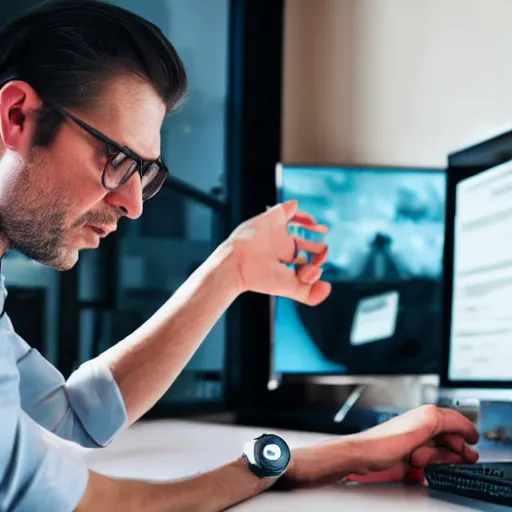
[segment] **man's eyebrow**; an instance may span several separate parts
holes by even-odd
[[[142,159],[146,161],[157,161],[162,162],[162,157],[161,152],[158,157],[154,158],[148,158],[143,155],[137,151],[134,150],[131,146],[127,144],[122,141],[116,141],[115,139],[111,139],[111,141],[117,143],[115,144],[119,146],[126,149],[130,152],[136,155]]]

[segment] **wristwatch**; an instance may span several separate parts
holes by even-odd
[[[291,452],[286,442],[280,437],[274,434],[264,434],[259,437],[252,440],[245,444],[243,454],[248,463],[248,466],[251,472],[260,478],[280,477],[286,471],[291,459]]]

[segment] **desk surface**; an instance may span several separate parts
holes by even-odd
[[[246,441],[262,433],[261,428],[254,428],[172,420],[143,422],[135,425],[119,436],[108,448],[101,450],[81,450],[91,469],[104,474],[125,478],[135,478],[159,481],[181,478],[209,470],[232,460],[240,455],[241,448]],[[395,512],[401,508],[408,510],[436,512],[477,510],[485,512],[510,510],[508,508],[455,496],[434,492],[420,486],[394,485],[335,486],[312,490],[302,490],[286,493],[265,493],[231,509],[239,511],[276,510],[297,512],[315,510],[330,511],[349,510],[355,512],[365,509],[383,512]],[[283,435],[292,447],[316,442],[328,436],[318,434],[272,430]]]

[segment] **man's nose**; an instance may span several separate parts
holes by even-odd
[[[132,219],[136,219],[140,217],[143,211],[142,188],[141,179],[139,173],[135,173],[123,186],[117,189],[110,191],[106,198],[109,205],[113,206],[116,210],[120,211],[122,215]]]

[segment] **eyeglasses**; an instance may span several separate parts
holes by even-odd
[[[168,175],[168,169],[160,159],[154,160],[146,160],[141,157],[130,149],[111,139],[52,100],[44,99],[45,103],[63,116],[69,118],[88,133],[107,145],[107,161],[103,170],[101,180],[104,187],[109,190],[114,190],[119,188],[126,184],[137,171],[141,177],[142,189],[142,198],[144,202],[155,196],[166,180]]]

